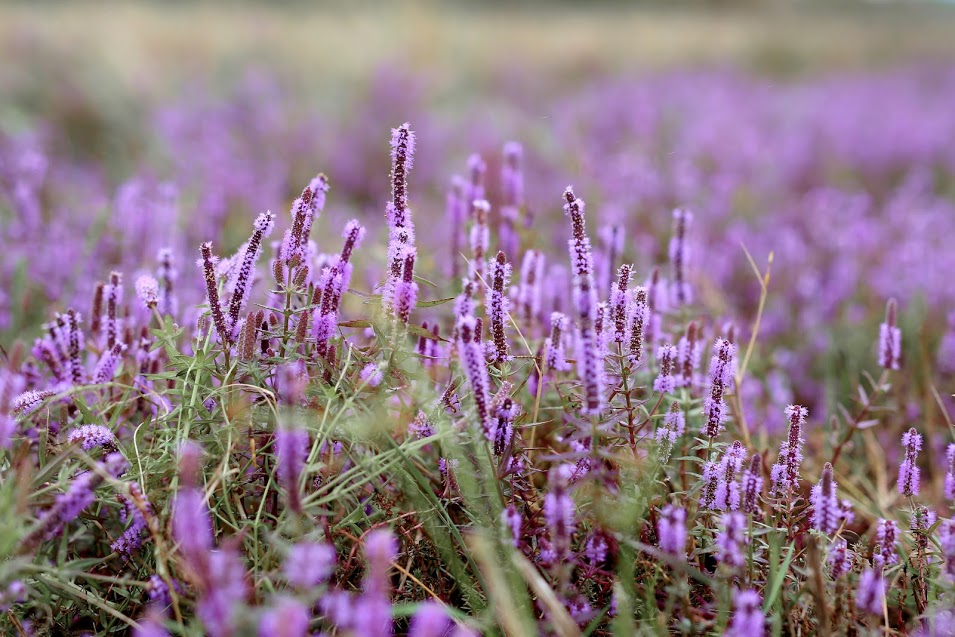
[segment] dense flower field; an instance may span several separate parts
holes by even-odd
[[[951,422],[955,351],[955,179],[955,72],[927,68],[779,84],[728,72],[672,73],[635,81],[608,78],[549,103],[545,119],[512,110],[495,122],[476,104],[452,118],[430,114],[415,98],[411,78],[382,77],[362,104],[331,117],[309,113],[267,79],[252,75],[228,99],[193,96],[155,109],[134,166],[65,153],[55,124],[0,137],[0,472],[0,623],[5,634],[262,635],[719,635],[955,635],[955,452]]]

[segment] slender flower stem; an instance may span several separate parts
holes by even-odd
[[[867,402],[849,425],[847,432],[834,449],[830,463],[835,465],[842,452],[844,446],[848,443],[852,436],[857,430],[857,426],[865,417],[868,413],[875,399],[881,396],[885,389],[888,378],[889,370],[885,369],[882,373],[877,383],[876,392],[868,398]]]

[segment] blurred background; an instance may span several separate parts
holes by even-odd
[[[486,108],[520,99],[530,117],[547,117],[547,99],[570,90],[582,90],[596,78],[616,75],[633,77],[667,69],[731,67],[782,79],[852,69],[868,69],[950,59],[955,51],[955,12],[943,3],[818,1],[808,2],[715,1],[711,2],[381,2],[359,0],[332,2],[0,2],[0,129],[10,132],[43,120],[69,135],[61,141],[78,154],[94,154],[122,163],[142,149],[146,113],[160,100],[201,91],[220,92],[232,89],[252,71],[261,72],[298,97],[297,108],[329,114],[347,111],[355,102],[369,98],[370,86],[389,74],[432,112],[454,115],[464,104],[478,100]]]

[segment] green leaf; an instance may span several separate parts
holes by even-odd
[[[789,551],[779,568],[774,570],[770,584],[766,590],[765,599],[763,608],[765,614],[774,606],[777,596],[779,595],[790,565],[795,553],[791,545],[786,545]]]
[[[447,297],[445,298],[428,301],[421,301],[417,302],[416,307],[421,308],[428,308],[433,307],[447,303],[455,300],[456,297]]]

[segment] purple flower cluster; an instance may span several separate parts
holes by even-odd
[[[641,151],[627,151],[591,181],[601,218],[592,246],[583,202],[570,186],[562,193],[569,258],[559,258],[535,202],[554,201],[542,158],[512,141],[499,155],[471,156],[465,178],[451,178],[445,224],[412,220],[410,178],[417,140],[408,123],[392,130],[386,245],[364,247],[363,202],[384,195],[385,183],[346,165],[328,213],[333,228],[344,226],[340,251],[315,227],[331,187],[323,174],[311,180],[283,220],[268,212],[255,217],[248,240],[231,253],[225,221],[262,202],[240,186],[250,173],[197,171],[197,179],[154,188],[139,180],[121,189],[111,213],[143,208],[168,221],[171,237],[151,238],[151,225],[124,229],[154,261],[146,267],[103,246],[97,273],[121,266],[136,277],[137,302],[126,301],[120,269],[72,298],[29,348],[13,348],[0,367],[0,446],[13,476],[37,477],[28,507],[37,517],[15,549],[40,564],[56,564],[65,554],[129,573],[115,578],[131,614],[145,609],[127,589],[148,582],[149,612],[138,633],[190,632],[229,637],[258,628],[259,634],[461,635],[522,629],[523,613],[510,614],[507,569],[515,568],[536,602],[526,609],[537,633],[571,634],[574,623],[601,633],[652,616],[652,629],[701,633],[724,624],[728,635],[764,635],[763,597],[783,564],[777,603],[800,610],[804,631],[856,632],[885,620],[901,635],[909,618],[944,601],[934,580],[955,577],[955,526],[915,499],[940,493],[955,501],[955,443],[941,468],[933,466],[943,447],[922,404],[933,374],[864,376],[856,406],[824,404],[843,397],[837,372],[816,367],[832,350],[834,316],[866,317],[862,310],[894,293],[914,312],[910,291],[881,267],[846,258],[846,235],[878,245],[874,215],[922,203],[948,212],[935,179],[943,160],[914,151],[904,163],[868,132],[837,133],[815,118],[813,137],[846,166],[846,184],[879,184],[863,199],[819,179],[826,170],[801,139],[774,130],[787,111],[758,102],[745,124],[721,92],[704,82],[699,88],[739,137],[729,137],[707,111],[689,109],[700,121],[662,126],[663,108],[643,95],[624,114],[608,100],[607,126],[635,134],[636,147],[668,151],[662,167]],[[860,442],[885,445],[918,418],[926,434],[907,429],[898,458],[898,493],[912,509],[903,538],[893,520],[873,521],[869,512],[892,506],[866,489],[883,475],[864,466]],[[819,273],[783,269],[767,298],[742,291],[738,266],[711,245],[754,245],[753,255],[819,257]],[[902,342],[896,300],[890,300],[879,333],[878,366],[902,373]],[[171,216],[179,186],[206,211],[201,230],[176,228]],[[200,273],[180,279],[174,255],[200,240]],[[784,410],[788,428],[781,440],[754,412],[796,401]],[[582,166],[608,155],[607,139],[575,140]],[[780,200],[779,224],[731,211]],[[41,195],[25,180],[17,210],[55,200],[56,187]],[[832,428],[810,427],[806,404],[835,414]],[[427,163],[416,168],[428,194],[444,182]],[[905,227],[900,238],[911,252],[929,237]],[[839,233],[819,233],[835,210],[847,224]],[[871,162],[855,155],[860,140],[884,155]],[[737,363],[737,339],[745,332],[753,345]],[[52,543],[78,520],[75,542]],[[835,595],[829,609],[803,590]],[[858,522],[837,489],[858,500]],[[661,104],[673,104],[675,87],[661,86]],[[121,449],[131,455],[139,482],[132,482]],[[563,113],[558,124],[570,135],[579,128]],[[936,211],[937,233],[955,227]],[[652,243],[670,231],[667,255]],[[779,167],[762,155],[791,153]],[[179,476],[167,468],[178,446]],[[464,614],[485,603],[495,612]],[[887,594],[897,580],[906,595]],[[427,121],[421,140],[436,137]],[[822,393],[818,378],[834,378]]]
[[[905,453],[905,457],[899,468],[898,481],[898,490],[900,495],[907,497],[918,497],[920,489],[920,469],[917,463],[918,454],[922,447],[922,436],[912,427],[902,437],[902,446]]]

